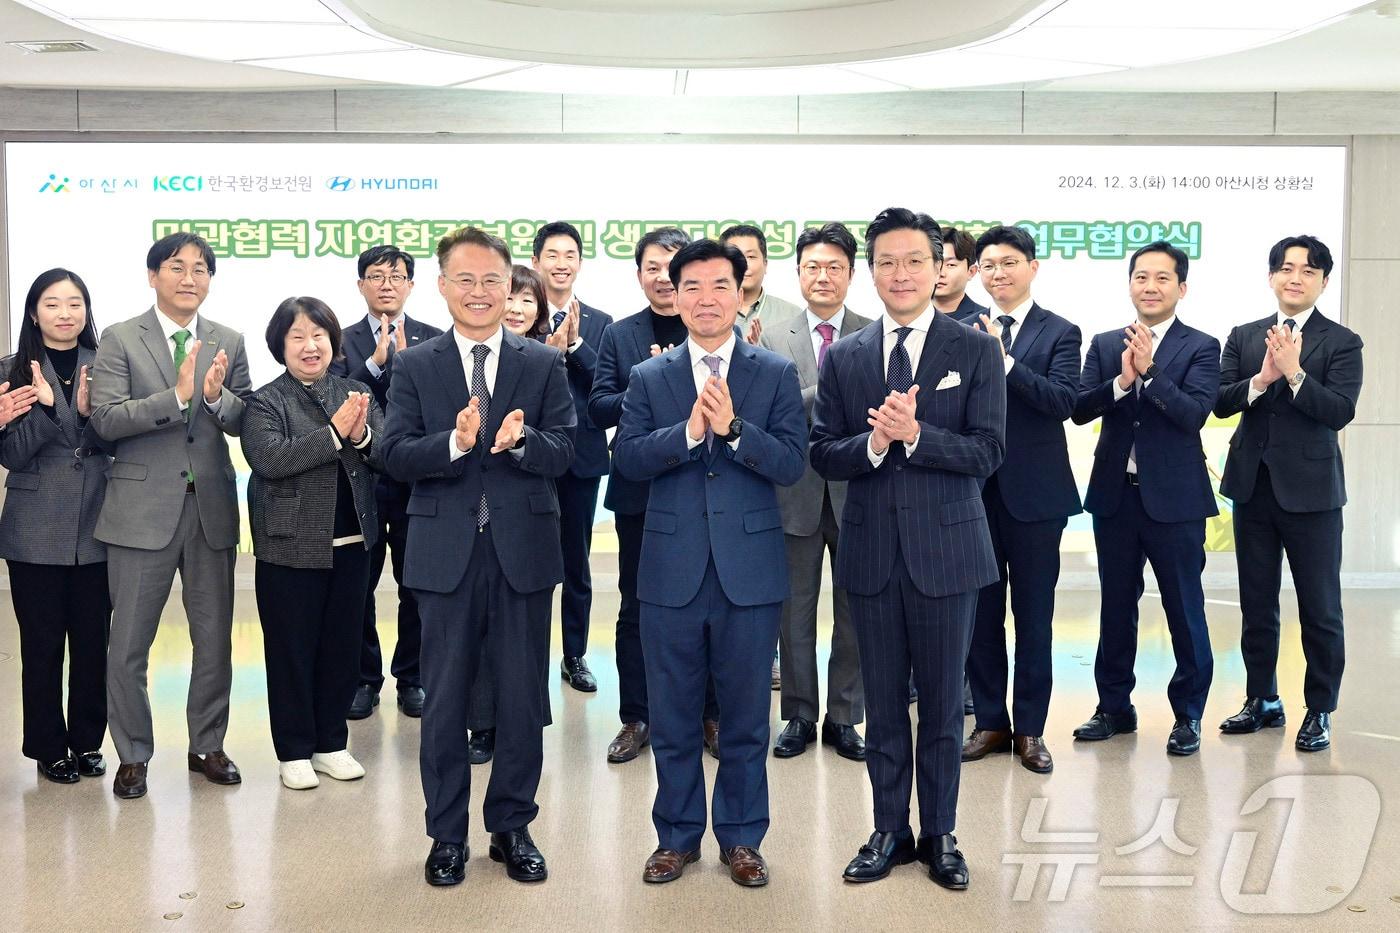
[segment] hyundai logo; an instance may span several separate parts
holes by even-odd
[[[329,190],[336,191],[346,191],[355,188],[355,183],[352,178],[345,176],[336,176],[327,180],[326,186]]]

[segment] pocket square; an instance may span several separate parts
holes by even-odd
[[[959,386],[961,383],[960,373],[956,371],[949,371],[937,385],[934,391],[939,391]]]

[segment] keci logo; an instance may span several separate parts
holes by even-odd
[[[204,179],[202,176],[194,176],[190,175],[182,176],[154,176],[153,181],[153,190],[157,191],[178,192],[189,192],[202,191]]]

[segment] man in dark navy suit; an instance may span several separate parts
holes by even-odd
[[[1362,381],[1362,341],[1356,333],[1318,313],[1316,303],[1327,284],[1334,260],[1323,242],[1307,235],[1284,238],[1269,253],[1269,282],[1278,302],[1277,314],[1232,329],[1222,355],[1221,392],[1214,411],[1220,418],[1240,413],[1240,421],[1230,446],[1220,492],[1234,501],[1234,526],[1242,615],[1241,646],[1247,673],[1247,698],[1242,711],[1221,723],[1223,733],[1246,733],[1284,725],[1284,708],[1278,696],[1276,673],[1280,636],[1279,601],[1282,555],[1286,553],[1297,593],[1306,670],[1303,687],[1307,711],[1294,743],[1300,751],[1318,751],[1330,746],[1330,714],[1336,709],[1344,664],[1344,640],[1340,577],[1343,505],[1347,502],[1338,433],[1353,419]]]
[[[618,426],[633,366],[685,343],[687,330],[675,307],[675,289],[670,279],[669,264],[675,253],[690,240],[678,227],[662,227],[644,234],[635,249],[638,281],[649,303],[646,309],[612,323],[604,330],[588,410],[592,423],[601,430]],[[606,752],[609,763],[632,761],[650,741],[648,690],[640,636],[640,607],[637,597],[637,570],[640,558],[649,483],[634,481],[620,474],[614,462],[608,480],[604,505],[614,513],[618,550],[620,605],[616,629],[616,661],[618,670],[620,730]],[[712,754],[717,754],[718,710],[712,695],[707,699],[702,732]]]
[[[936,281],[933,301],[937,311],[947,314],[960,323],[976,325],[983,314],[988,313],[988,308],[973,300],[966,292],[967,285],[977,274],[975,239],[965,231],[946,225],[940,231],[944,245],[944,257],[940,273]]]
[[[564,353],[578,421],[575,439],[575,455],[568,471],[555,480],[560,503],[561,540],[566,574],[561,595],[561,626],[563,645],[561,676],[576,690],[591,693],[597,691],[597,683],[585,660],[592,599],[590,563],[592,536],[600,479],[609,472],[609,458],[605,431],[590,420],[587,409],[594,380],[602,334],[613,318],[603,312],[577,300],[573,291],[582,260],[582,241],[578,230],[569,222],[557,221],[542,225],[533,241],[532,264],[544,283],[549,309],[547,342]]]
[[[421,717],[424,700],[420,668],[421,625],[413,591],[404,584],[404,556],[407,538],[409,486],[385,474],[378,476],[376,488],[380,533],[371,554],[360,658],[360,682],[346,717],[359,720],[371,716],[384,681],[381,649],[377,632],[375,591],[388,553],[398,590],[397,641],[389,668],[397,684],[398,704],[407,716]],[[390,244],[369,248],[358,257],[358,288],[368,307],[366,316],[344,330],[343,357],[332,362],[331,372],[368,385],[382,410],[386,408],[395,355],[443,333],[437,328],[407,316],[403,308],[414,287],[414,258]]]
[[[848,481],[833,582],[847,591],[857,637],[867,708],[867,767],[873,788],[875,832],[844,871],[848,882],[874,881],[918,856],[929,863],[933,881],[960,890],[968,886],[968,869],[954,835],[960,766],[963,672],[979,588],[998,578],[980,485],[1003,460],[1006,384],[996,340],[935,312],[930,302],[942,255],[940,229],[931,216],[889,207],[866,229],[866,254],[885,312],[877,322],[832,345],[819,375],[810,451],[812,467],[827,480]],[[911,739],[907,694],[911,670],[919,694],[918,746]],[[909,821],[910,790],[917,779],[920,832],[917,845]]]
[[[688,336],[682,344],[633,368],[614,451],[617,471],[633,480],[650,482],[638,579],[643,649],[651,694],[650,721],[658,784],[652,815],[660,843],[645,865],[645,881],[674,881],[698,855],[707,820],[698,718],[704,706],[707,679],[712,676],[723,715],[719,764],[713,796],[713,829],[733,881],[746,887],[767,884],[769,871],[759,849],[769,824],[766,765],[769,725],[771,660],[788,585],[786,570],[757,574],[753,568],[785,568],[784,536],[775,485],[790,486],[803,475],[806,417],[794,363],[739,339],[734,327],[747,260],[737,247],[703,239],[680,248],[668,266]]]
[[[527,828],[539,811],[534,799],[543,760],[542,733],[547,707],[547,672],[553,587],[563,579],[557,499],[552,483],[572,462],[575,412],[563,359],[558,350],[507,332],[501,325],[509,295],[512,258],[503,240],[466,226],[443,238],[438,245],[439,287],[455,323],[452,331],[402,353],[391,388],[382,450],[389,473],[412,486],[405,581],[415,592],[423,622],[422,669],[427,692],[419,747],[428,832],[434,841],[424,868],[431,885],[454,885],[464,879],[470,776],[467,735],[469,698],[483,655],[493,675],[497,746],[483,806],[492,860],[504,862],[509,877],[522,882],[544,881],[547,867]]]
[[[1012,751],[1025,769],[1048,774],[1054,761],[1042,738],[1052,689],[1052,631],[1055,591],[1060,569],[1060,542],[1068,517],[1081,511],[1078,488],[1070,467],[1064,424],[1073,410],[1080,369],[1081,332],[1075,324],[1035,303],[1029,292],[1039,266],[1032,237],[1021,227],[994,226],[976,240],[976,258],[982,283],[996,305],[995,313],[981,315],[977,325],[998,339],[1007,387],[1005,460],[982,489],[1000,577],[980,592],[968,665],[976,723],[962,750],[963,761],[978,760],[991,753]],[[1005,619],[1008,587],[1015,630],[1014,671],[1010,714],[1007,708],[1008,674]]]
[[[1206,519],[1218,513],[1206,468],[1200,434],[1219,390],[1219,341],[1177,319],[1176,309],[1187,290],[1188,256],[1178,248],[1162,240],[1140,248],[1129,261],[1130,296],[1138,315],[1132,326],[1096,335],[1088,350],[1073,419],[1081,425],[1102,418],[1085,508],[1092,514],[1101,588],[1100,637],[1094,670],[1100,700],[1092,718],[1073,733],[1080,740],[1100,740],[1137,729],[1137,715],[1131,702],[1144,563],[1151,561],[1176,658],[1176,670],[1166,689],[1175,719],[1166,749],[1172,755],[1192,755],[1199,749],[1202,715],[1212,677],[1213,662],[1202,587]]]

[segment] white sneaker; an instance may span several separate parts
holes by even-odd
[[[345,749],[333,752],[312,754],[309,764],[314,770],[325,774],[334,779],[344,781],[362,778],[366,773],[364,767]]]
[[[319,785],[319,780],[313,768],[310,760],[302,759],[283,762],[279,762],[279,772],[281,780],[285,787],[295,790],[313,789]]]

